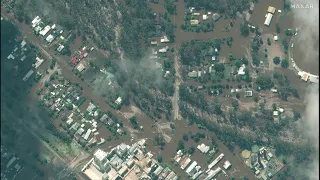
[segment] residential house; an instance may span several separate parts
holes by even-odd
[[[152,40],[154,41],[151,41],[151,45],[157,45],[157,41],[156,40]]]
[[[165,36],[161,38],[160,42],[163,43],[169,43],[170,41],[167,36]]]
[[[16,58],[11,54],[7,57],[8,61],[10,59],[14,60]]]
[[[319,76],[311,75],[310,76],[309,81],[312,83],[319,83]]]
[[[46,40],[48,43],[52,43],[55,38],[51,33],[49,36],[48,34],[48,38],[47,36]]]
[[[115,102],[115,104],[120,105],[122,101],[122,98],[120,97],[118,97]]]
[[[226,168],[226,170],[229,169],[231,167],[231,163],[227,160],[228,161],[225,161],[223,166],[225,170]]]
[[[51,29],[51,27],[47,25],[43,30],[41,30],[39,34],[43,36],[45,36]]]
[[[190,22],[191,26],[195,26],[199,24],[199,20],[190,20]]]
[[[21,59],[21,61],[24,61],[26,59],[26,55],[24,55]]]
[[[36,61],[34,65],[32,65],[36,68],[34,69],[38,69],[40,65],[44,62],[44,59],[40,59],[39,57],[36,57]]]
[[[245,64],[244,64],[239,68],[238,73],[238,75],[245,75]]]
[[[103,115],[100,119],[101,122],[105,122],[108,118],[109,120],[109,116],[107,114],[103,114]]]
[[[34,72],[35,71],[31,70],[23,77],[23,81],[26,82],[29,78]]]
[[[82,72],[85,68],[84,64],[82,62],[78,64],[76,68],[79,72]]]
[[[23,40],[21,43],[21,48],[23,48],[26,44],[27,43]]]
[[[273,16],[271,13],[267,13],[269,14],[266,14],[265,18],[266,17],[264,24],[264,25],[269,26],[270,26],[271,21]]]
[[[35,28],[41,21],[40,17],[39,16],[35,16],[37,17],[33,19],[31,23],[32,23],[32,27]]]
[[[207,20],[208,18],[208,17],[205,13],[203,16],[203,20]]]
[[[249,91],[245,91],[245,97],[252,97],[253,93],[251,90]]]
[[[198,72],[197,71],[193,71],[188,73],[188,77],[193,78],[199,77],[198,76]]]
[[[59,45],[57,49],[58,52],[60,52],[64,49],[64,45],[60,44]]]
[[[275,8],[271,6],[269,6],[267,12],[273,14],[275,14],[276,8]]]
[[[77,65],[78,61],[79,62],[76,56],[75,56],[71,58],[71,63],[75,65]]]
[[[213,18],[213,22],[214,20],[215,22],[219,20],[221,16],[217,13],[214,13],[212,17]]]

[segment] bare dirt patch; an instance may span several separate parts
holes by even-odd
[[[281,58],[279,59],[283,59],[285,58],[285,54],[282,49],[282,45],[278,42],[280,41],[274,41],[274,35],[270,34],[264,34],[266,35],[262,35],[261,37],[264,43],[263,43],[260,48],[263,52],[266,48],[267,49],[268,57],[268,62],[269,66],[268,67],[264,67],[271,71],[274,70],[274,67],[280,67],[280,65],[275,65],[273,62],[273,58],[277,56]],[[271,43],[270,47],[267,43],[267,39],[269,38],[271,42]]]
[[[166,122],[164,123],[156,123],[156,126],[159,133],[161,133],[161,134],[165,140],[167,144],[168,143],[171,141],[172,138],[164,131],[171,131],[170,122]]]

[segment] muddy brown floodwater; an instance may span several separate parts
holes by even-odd
[[[213,137],[215,133],[200,130],[195,126],[188,126],[186,120],[175,121],[175,133],[167,129],[163,129],[159,133],[159,129],[151,127],[154,123],[152,120],[143,113],[137,113],[137,119],[138,123],[144,126],[144,131],[140,133],[133,133],[132,138],[130,133],[127,135],[118,139],[107,142],[99,147],[106,150],[122,142],[130,144],[133,136],[135,141],[140,138],[148,138],[147,143],[148,149],[157,154],[163,156],[164,163],[170,164],[171,158],[173,158],[175,154],[177,146],[177,142],[182,139],[183,134],[190,131],[194,133],[202,131],[205,132],[208,137]],[[90,97],[80,109],[84,109],[88,105],[89,99],[92,99],[95,103],[99,105],[102,110],[109,110],[116,115],[119,119],[123,120],[124,126],[130,129],[132,126],[128,120],[124,115],[124,113],[133,112],[132,108],[126,107],[122,108],[121,112],[112,109],[104,100],[104,98],[99,95],[94,93],[87,83],[83,81],[73,73],[71,68],[68,63],[69,59],[64,56],[55,56],[53,52],[49,48],[42,44],[38,38],[33,35],[31,28],[27,25],[16,22],[17,25],[24,34],[25,38],[30,42],[45,50],[49,54],[46,54],[47,58],[50,56],[57,59],[57,63],[60,67],[63,75],[69,78],[73,82],[78,82],[83,88],[84,96]],[[238,19],[230,33],[219,32],[219,28],[216,32],[206,33],[191,33],[178,30],[177,35],[177,39],[175,45],[179,46],[182,43],[194,39],[198,39],[203,40],[211,38],[221,38],[233,35],[234,43],[233,47],[230,49],[223,50],[222,54],[227,55],[230,51],[234,53],[235,56],[239,55],[243,55],[243,50],[241,46],[246,39],[242,38],[237,30],[240,22]],[[230,152],[226,146],[219,141],[218,140],[219,150],[225,154],[225,159],[228,159],[233,165],[232,171],[236,170],[235,174],[232,174],[238,179],[240,176],[245,175],[250,179],[256,179],[251,171],[240,161],[239,157]],[[160,151],[157,147],[153,146],[153,140],[155,136],[160,134],[163,133],[171,137],[170,142],[166,143],[164,150]],[[183,22],[184,14],[184,5],[182,0],[178,1],[178,15],[174,16],[178,29]],[[192,160],[195,160],[201,164],[204,169],[206,157],[197,152],[192,156]],[[180,175],[182,179],[187,179],[186,174],[178,167],[172,165],[174,171]],[[228,25],[229,21],[227,20],[220,20],[215,26],[223,28]],[[104,136],[110,136],[110,133],[105,127],[98,131]],[[195,147],[198,145],[191,141],[185,144],[187,148],[192,142]],[[204,142],[208,145],[211,143],[206,140],[202,140],[197,144]],[[219,175],[218,179],[224,179],[224,175]],[[223,161],[217,165],[222,166]],[[166,122],[164,119],[160,122]]]
[[[278,22],[280,26],[282,29],[287,28],[291,28],[293,23],[292,19],[290,14],[286,15],[278,13],[278,10],[282,10],[283,13],[283,2],[279,0],[260,0],[255,6],[253,12],[253,13],[249,21],[252,24],[262,28],[263,30],[263,34],[266,34],[271,33],[276,34],[276,23]],[[266,13],[267,15],[267,10],[269,6],[275,7],[276,11],[272,19],[269,27],[264,26],[265,17]],[[285,16],[286,16],[285,20],[282,20],[284,15]],[[283,32],[284,31],[280,32],[283,33]]]
[[[177,26],[176,33],[176,37],[175,41],[173,45],[179,47],[183,43],[192,40],[205,40],[217,38],[226,38],[231,36],[233,39],[233,44],[231,48],[227,47],[225,44],[222,48],[220,55],[226,57],[227,57],[230,51],[236,57],[240,57],[244,56],[244,52],[248,42],[250,38],[245,38],[241,36],[239,30],[241,19],[239,18],[233,22],[234,26],[227,32],[221,31],[229,26],[230,20],[221,18],[218,22],[215,23],[215,28],[214,32],[202,32],[198,33],[194,32],[184,32],[179,26],[184,23],[185,6],[183,0],[179,0],[177,3],[177,15],[171,15],[171,21]],[[155,148],[153,152],[157,152],[164,157],[164,162],[170,162],[174,156],[176,151],[177,145],[179,140],[182,140],[183,134],[190,132],[195,133],[201,131],[195,126],[188,126],[185,120],[175,121],[175,125],[176,129],[169,144],[167,144],[162,152]],[[233,154],[224,144],[219,141],[217,141],[219,148],[220,153],[224,153],[226,157],[233,165],[232,174],[234,176],[238,179],[242,175],[246,175],[250,179],[256,179],[252,172],[250,171],[248,167],[243,164],[238,156]],[[192,155],[191,159],[197,161],[204,169],[207,166],[206,161],[207,157],[197,151]],[[161,1],[160,4],[151,4],[151,6],[156,13],[162,13],[165,11],[163,1]],[[202,142],[210,146],[211,142],[207,139],[206,140],[202,140],[197,144],[191,140],[185,143],[185,147],[187,148],[191,145],[195,147]],[[182,179],[187,179],[185,172],[178,167],[174,166],[174,170],[180,175]],[[205,132],[208,137],[215,137],[214,133],[209,132]],[[219,175],[218,179],[226,179],[223,175]],[[150,137],[145,131],[144,133],[144,137]],[[218,164],[218,166],[222,166],[223,161]],[[229,176],[230,176],[230,172],[227,172]]]
[[[233,22],[233,26],[228,33],[224,31],[225,27],[228,27],[231,20],[222,18],[218,21],[214,23],[214,27],[215,27],[213,32],[202,32],[198,33],[194,32],[184,32],[180,27],[181,24],[184,24],[184,17],[186,9],[184,5],[184,0],[179,0],[177,3],[177,15],[172,15],[171,20],[176,26],[176,36],[175,40],[174,45],[179,47],[182,43],[187,42],[193,40],[206,40],[218,38],[223,38],[232,37],[233,39],[232,47],[230,49],[227,45],[223,45],[221,49],[220,56],[224,57],[228,57],[229,52],[232,52],[233,56],[240,57],[244,55],[244,51],[246,47],[246,43],[250,40],[241,36],[239,30],[240,24],[242,19],[240,18]],[[156,13],[163,13],[165,9],[163,8],[163,4],[151,4],[151,6]],[[199,11],[202,13],[205,11]]]

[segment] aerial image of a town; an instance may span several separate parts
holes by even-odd
[[[319,180],[319,0],[1,0],[1,180],[259,180]]]

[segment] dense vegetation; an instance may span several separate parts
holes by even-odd
[[[221,44],[225,43],[224,42],[224,41],[220,39],[211,39],[207,41],[202,41],[194,40],[184,43],[183,44],[180,49],[180,54],[181,60],[184,65],[198,65],[200,64],[200,60],[207,56],[218,55],[220,54],[218,52],[214,52],[214,48],[217,48],[219,51],[221,47]]]
[[[122,23],[121,21],[122,27],[120,33],[120,37],[119,42],[121,47],[128,56],[133,58],[131,60],[137,60],[143,56],[146,45],[150,43],[148,39],[155,35],[156,26],[155,25],[154,16],[151,9],[148,5],[146,1],[133,0],[135,1],[126,1],[126,4],[120,4],[119,9],[122,16]],[[132,11],[128,11],[127,7],[132,8]],[[134,9],[135,13],[132,13]]]

